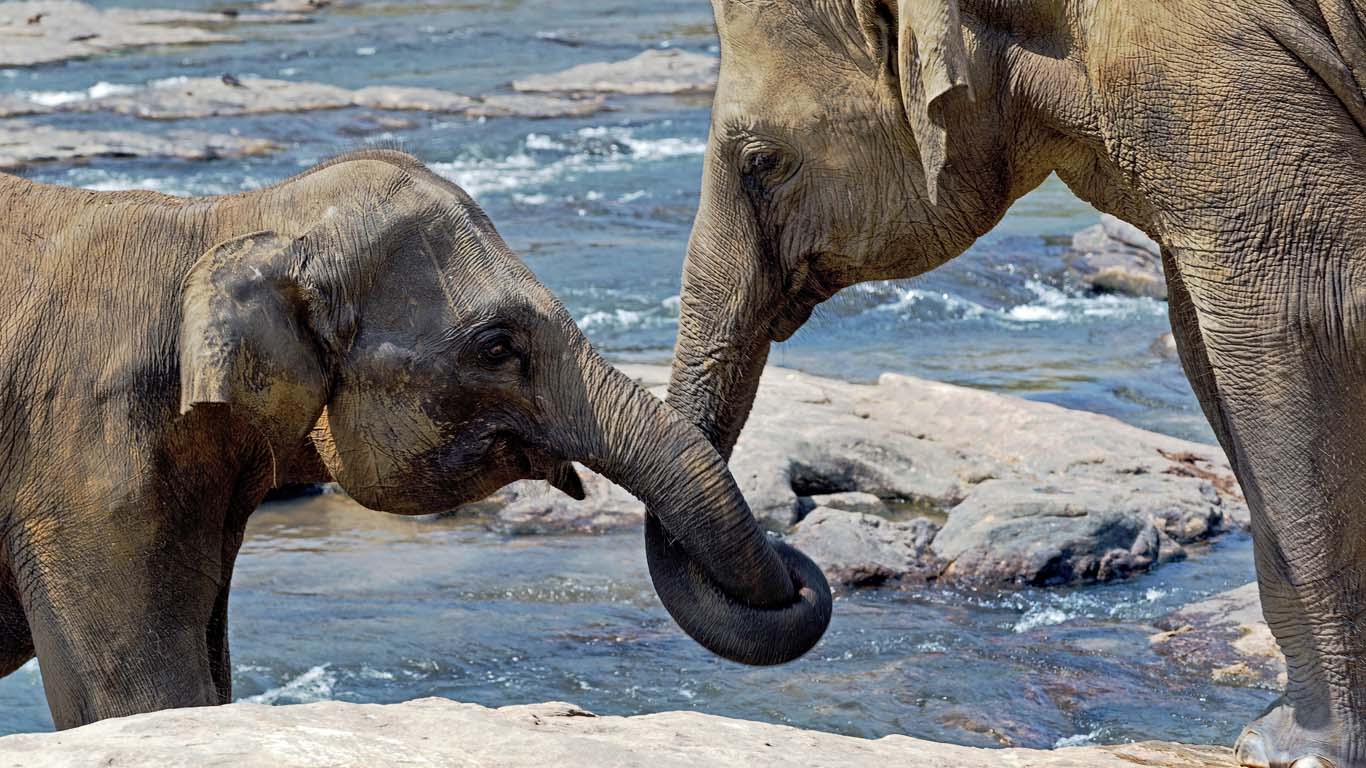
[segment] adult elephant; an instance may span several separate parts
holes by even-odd
[[[47,186],[0,174],[0,393],[0,676],[37,654],[55,724],[61,728],[154,709],[224,703],[232,698],[226,615],[231,574],[248,516],[273,484],[334,479],[364,506],[403,515],[452,509],[522,477],[546,477],[573,496],[583,493],[568,461],[579,460],[641,497],[648,510],[650,572],[663,602],[686,630],[718,654],[753,664],[780,663],[802,654],[818,640],[829,620],[830,594],[817,568],[795,550],[767,542],[717,453],[695,428],[597,356],[560,303],[505,245],[485,215],[464,192],[400,152],[372,151],[349,154],[273,187],[244,195],[186,200],[146,192],[98,193]]]
[[[722,59],[698,213],[685,266],[679,337],[668,399],[728,455],[747,417],[770,344],[791,337],[821,301],[855,282],[919,275],[957,255],[997,223],[1012,202],[1055,172],[1081,198],[1142,228],[1162,245],[1172,318],[1184,367],[1253,508],[1256,560],[1264,611],[1290,665],[1286,696],[1242,734],[1237,752],[1244,766],[1366,766],[1366,135],[1366,7],[1361,0],[1199,0],[1168,2],[1044,0],[714,0]]]

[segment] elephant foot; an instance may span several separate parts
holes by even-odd
[[[1258,719],[1244,729],[1235,747],[1235,754],[1240,766],[1247,768],[1366,768],[1366,756],[1361,735],[1348,726],[1331,719],[1318,728],[1308,728],[1296,722],[1293,706],[1283,698]]]

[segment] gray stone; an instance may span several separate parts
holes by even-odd
[[[819,494],[799,498],[799,505],[813,509],[823,507],[851,512],[857,512],[876,515],[885,515],[888,511],[887,507],[883,500],[873,494],[855,491],[841,493]]]
[[[498,766],[502,768],[596,768],[600,766],[666,768],[717,766],[852,768],[949,765],[964,768],[1223,768],[1233,760],[1229,749],[1150,742],[1103,747],[1074,747],[1056,750],[986,749],[936,743],[898,735],[871,740],[691,712],[670,712],[630,717],[600,717],[565,702],[494,708],[430,698],[388,705],[331,702],[279,707],[251,704],[172,710],[107,720],[70,731],[0,737],[0,768],[53,768],[77,765],[122,766],[126,768],[313,768],[317,766]]]
[[[6,94],[0,94],[0,117],[6,118],[10,117],[43,114],[51,112],[51,108],[42,105],[23,97]]]
[[[430,88],[387,86],[368,86],[355,91],[350,98],[353,105],[384,110],[407,110],[444,113],[465,112],[475,104],[475,100],[462,94]]]
[[[1159,246],[1141,230],[1109,214],[1102,214],[1100,223],[1076,234],[1073,239],[1072,251],[1064,258],[1070,272],[1077,279],[1094,290],[1138,296],[1145,296],[1163,300],[1167,299],[1167,287],[1163,273]]]
[[[170,9],[139,9],[117,8],[102,10],[76,0],[32,0],[28,2],[0,2],[0,67],[28,66],[86,57],[122,50],[159,45],[181,45],[235,42],[239,38],[201,27],[249,23],[290,23],[308,20],[303,16],[245,13],[234,16],[218,13],[189,12]]]
[[[900,522],[869,514],[818,507],[805,518],[788,538],[788,542],[797,547],[819,564],[832,582],[854,587],[880,585],[890,581],[921,585],[938,577],[944,565],[929,546],[939,528],[930,521],[923,518]]]
[[[616,93],[633,95],[656,94],[702,93],[714,90],[719,68],[718,59],[713,56],[672,49],[652,49],[624,61],[582,64],[553,74],[538,75],[514,81],[513,88],[518,91],[531,92],[585,93]]]
[[[898,516],[924,516],[945,525],[931,544],[931,557],[944,566],[940,579],[1001,586],[1087,582],[1121,577],[1185,556],[1192,547],[1227,530],[1248,527],[1248,513],[1231,472],[1218,447],[1193,443],[1131,427],[1113,418],[907,376],[884,374],[875,385],[853,384],[770,367],[765,373],[750,419],[732,455],[731,469],[757,518],[768,528],[785,533],[821,499],[835,499],[831,506],[858,498],[877,514],[889,515],[890,508],[877,512],[871,500],[895,499]],[[639,525],[641,506],[605,481],[588,477],[588,500],[579,503],[549,489],[534,495],[519,489],[499,520],[513,529],[554,530],[562,521],[569,530],[596,530],[600,524]],[[624,364],[623,370],[662,397],[668,377],[667,367]],[[926,576],[919,560],[917,567],[888,577],[915,579]],[[811,526],[801,539],[810,545],[817,530],[839,530],[839,526]],[[840,581],[839,563],[833,563],[830,575]],[[537,480],[525,488],[548,488]]]
[[[218,78],[171,78],[130,90],[64,104],[63,109],[81,111],[111,111],[146,119],[165,120],[287,112],[296,112],[358,107],[382,110],[404,110],[460,114],[472,117],[556,117],[588,115],[603,109],[602,99],[574,99],[514,94],[493,95],[477,98],[431,88],[392,86],[370,86],[354,91],[328,84],[247,77],[240,79],[240,85],[231,85]]]
[[[1200,674],[1209,674],[1216,683],[1282,690],[1286,683],[1286,667],[1284,658],[1262,615],[1258,585],[1254,582],[1186,606],[1157,622],[1157,626],[1165,631],[1150,637],[1154,650],[1182,666]]]
[[[472,117],[518,117],[542,119],[547,118],[580,117],[596,114],[606,109],[604,98],[562,98],[533,94],[491,94],[481,98],[465,113]]]
[[[0,122],[0,169],[11,169],[40,163],[80,161],[100,157],[135,157],[156,156],[190,160],[202,160],[262,155],[279,148],[273,143],[266,140],[188,130],[173,130],[149,134],[127,131],[95,131],[62,129],[11,120]]]
[[[256,9],[267,12],[295,14],[302,14],[315,13],[333,5],[332,0],[271,0],[258,5]]]

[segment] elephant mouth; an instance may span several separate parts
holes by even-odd
[[[582,501],[587,497],[579,476],[569,461],[549,451],[532,445],[510,431],[501,430],[494,433],[489,439],[489,447],[486,453],[492,466],[504,467],[516,475],[516,479],[542,479],[575,500]]]

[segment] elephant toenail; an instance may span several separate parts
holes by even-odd
[[[1235,747],[1235,756],[1240,766],[1244,768],[1271,768],[1269,759],[1263,738],[1260,734],[1254,731],[1247,731],[1240,738]]]
[[[1309,756],[1298,759],[1291,764],[1290,768],[1335,768],[1335,764],[1331,761],[1317,756]]]

